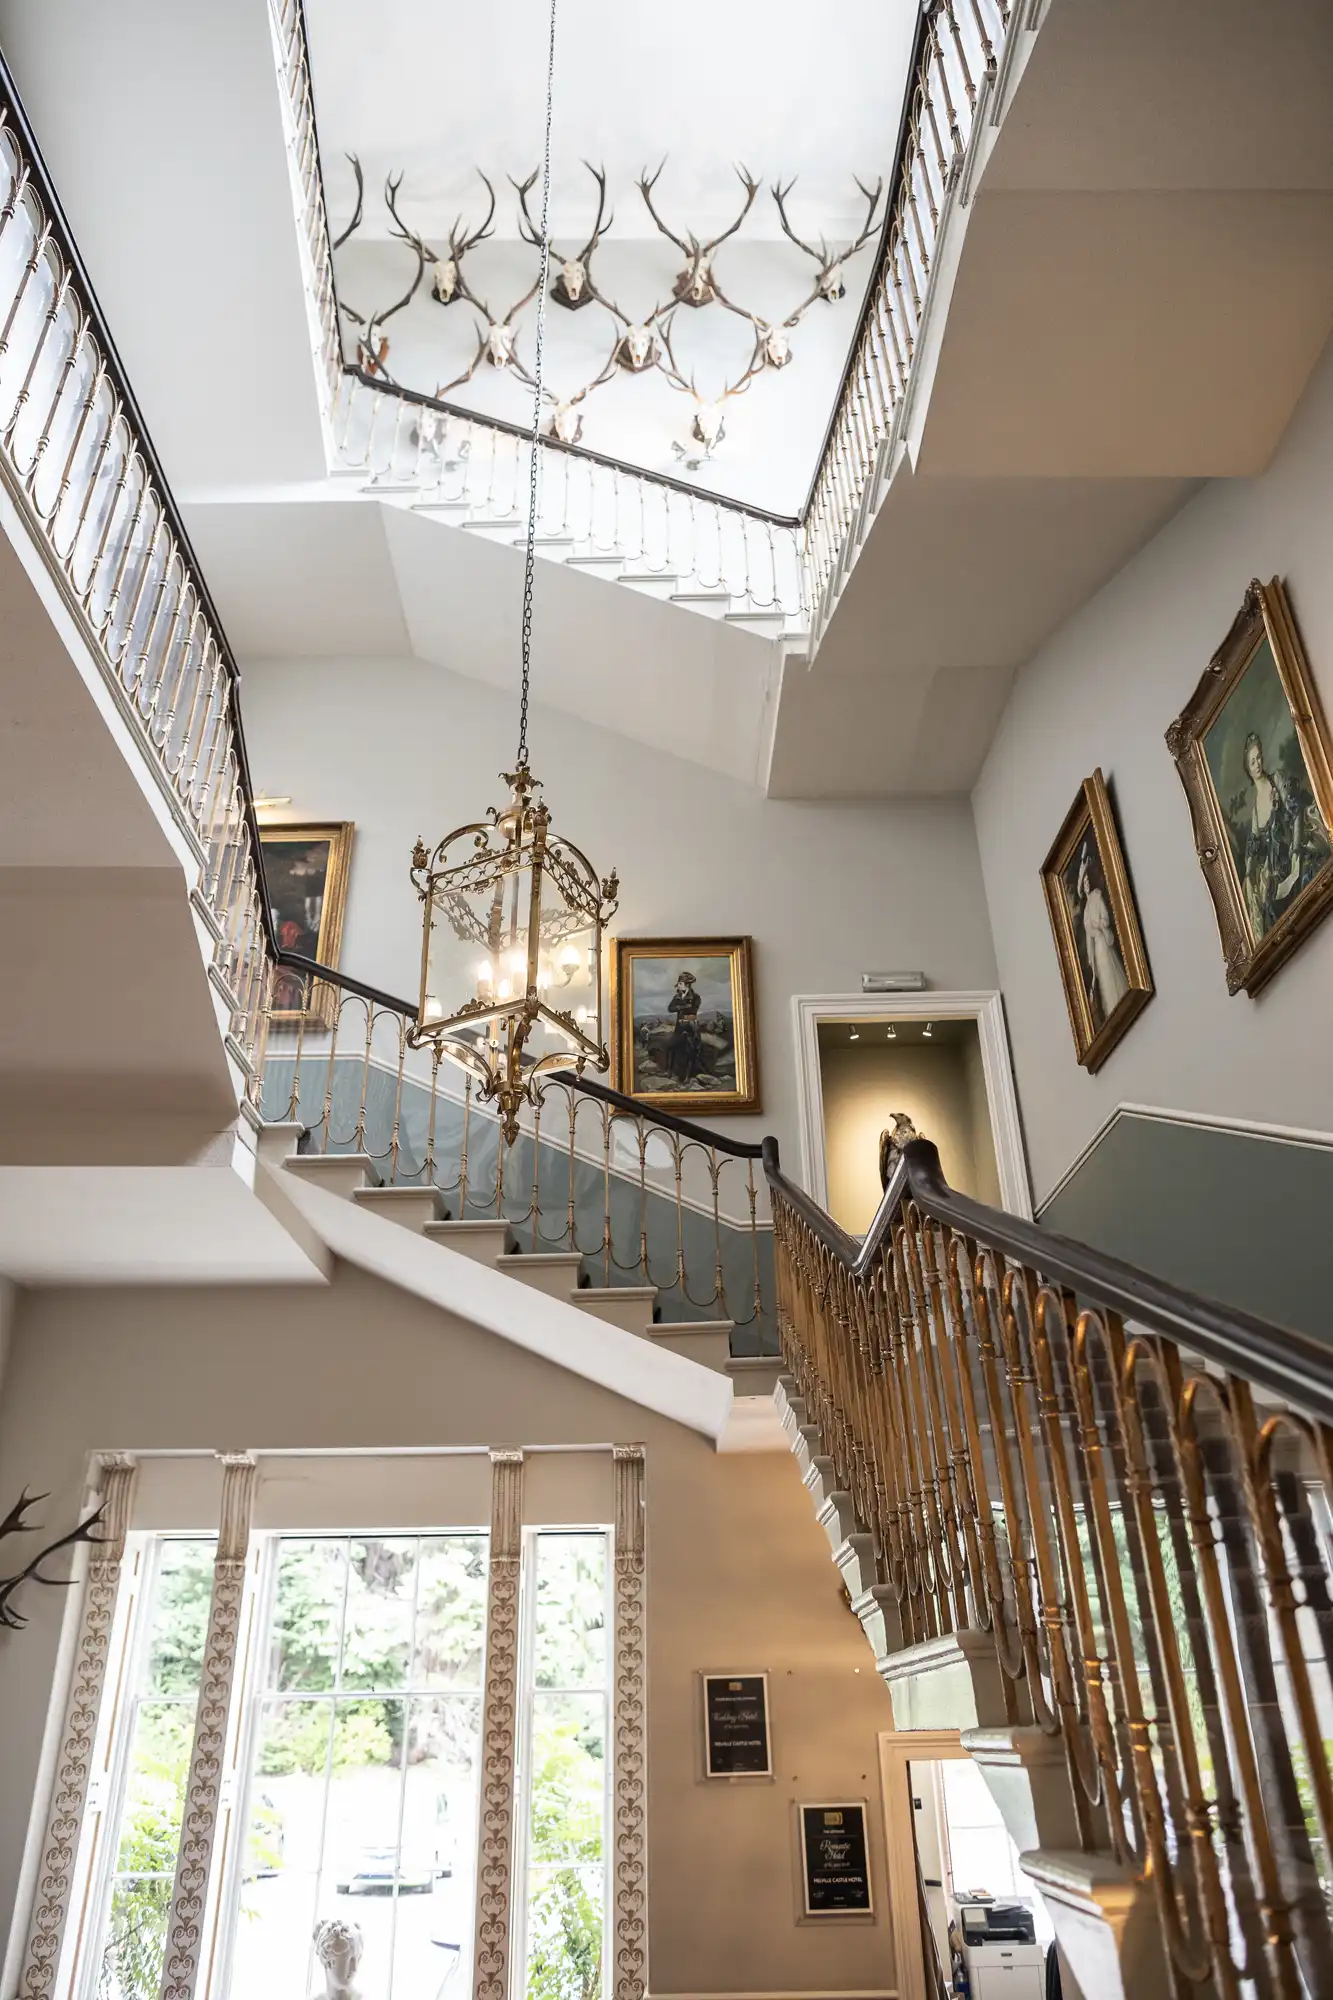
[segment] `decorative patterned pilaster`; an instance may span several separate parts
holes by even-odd
[[[492,1501],[482,1751],[482,1788],[474,1966],[474,2000],[508,2000],[513,1855],[518,1649],[518,1617],[522,1531],[523,1451],[493,1447],[490,1453],[492,1469]]]
[[[615,2000],[643,2000],[647,1979],[646,1812],[646,1677],[644,1447],[636,1445],[614,1448],[615,1565],[613,1740],[614,1827],[612,1865],[612,1909]]]
[[[250,1453],[222,1456],[223,1477],[221,1513],[194,1737],[185,1794],[183,1823],[168,1926],[160,2000],[194,2000],[203,1934],[203,1918],[212,1858],[234,1673],[256,1468]]]
[[[53,1992],[74,1882],[76,1856],[91,1776],[92,1757],[105,1680],[108,1652],[137,1468],[129,1457],[107,1456],[100,1461],[98,1484],[104,1511],[97,1541],[91,1546],[72,1673],[43,1842],[33,1910],[18,1992],[21,2000],[44,2000]]]

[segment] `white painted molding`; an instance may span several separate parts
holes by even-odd
[[[614,1681],[612,1759],[614,1798],[612,1861],[612,1989],[615,2000],[644,2000],[648,1966],[647,1883],[647,1799],[645,1541],[644,1446],[614,1446]]]
[[[250,1453],[222,1454],[222,1493],[210,1607],[203,1647],[203,1665],[160,1989],[160,2000],[194,2000],[206,1931],[205,1914],[213,1884],[213,1857],[226,1751],[232,1720],[233,1694],[257,1462]]]
[[[907,1020],[973,1020],[977,1027],[1002,1201],[1007,1212],[1032,1219],[1031,1194],[1001,996],[998,991],[930,992],[892,995],[796,995],[792,1000],[797,1068],[797,1088],[802,1184],[813,1199],[827,1209],[824,1111],[820,1070],[818,1032],[821,1022],[885,1022]]]
[[[1129,1118],[1218,1131],[1237,1136],[1317,1150],[1333,1150],[1333,1132],[1228,1117],[1189,1110],[1124,1102],[1115,1107],[1075,1159],[1037,1205],[1038,1215],[1064,1190],[1120,1121]]]
[[[481,1767],[481,1811],[477,1878],[473,2000],[505,2000],[509,1985],[514,1859],[515,1778],[518,1684],[518,1621],[521,1568],[524,1454],[519,1449],[494,1447],[490,1451],[492,1474],[492,1509],[488,1564],[488,1589]]]
[[[892,1930],[900,2000],[928,2000],[929,1992],[921,1940],[917,1862],[911,1800],[909,1764],[917,1760],[929,1762],[967,1758],[961,1744],[958,1730],[924,1730],[880,1733],[878,1743]]]
[[[77,1872],[86,1874],[87,1860],[80,1850],[117,1598],[137,1472],[133,1458],[110,1453],[101,1459],[98,1482],[104,1511],[100,1540],[92,1546],[84,1586],[78,1633],[52,1792],[41,1844],[36,1896],[18,1991],[20,2000],[45,2000],[54,1990],[67,1953],[62,1948]]]

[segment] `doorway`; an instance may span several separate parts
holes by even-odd
[[[1002,1993],[1010,2000],[1041,2000],[1046,1991],[1046,1954],[1053,1949],[1054,1931],[1038,1890],[1020,1869],[1019,1855],[979,1769],[962,1748],[957,1731],[915,1731],[880,1735],[880,1752],[899,2000],[937,2000],[953,1993],[956,1973],[966,1970],[974,2000]],[[993,1941],[983,1939],[963,1911],[987,1912],[985,1921],[998,1933]]]
[[[799,996],[794,1000],[803,1173],[806,1188],[850,1235],[863,1236],[881,1201],[880,1136],[900,1113],[910,1119],[916,1133],[937,1145],[946,1181],[959,1192],[1025,1217],[1031,1217],[1030,1193],[1001,1002],[998,993],[927,993],[889,996],[876,1001],[850,996]]]

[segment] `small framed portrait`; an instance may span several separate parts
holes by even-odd
[[[710,1113],[752,1113],[761,1110],[755,1028],[750,938],[613,940],[611,969],[613,1087],[658,1109],[689,1117]]]
[[[1103,775],[1099,768],[1083,783],[1042,868],[1042,878],[1078,1060],[1091,1073],[1098,1069],[1152,996],[1153,988],[1137,913]]]
[[[352,823],[282,824],[261,824],[260,835],[275,933],[280,947],[337,968],[346,901],[354,827]],[[271,1022],[274,1027],[333,1028],[337,1017],[338,991],[293,969],[278,967],[274,977]]]
[[[1329,734],[1282,582],[1275,577],[1268,585],[1253,580],[1229,633],[1209,664],[1189,704],[1165,736],[1188,798],[1197,852],[1215,908],[1229,992],[1257,993],[1333,906],[1333,781]]]

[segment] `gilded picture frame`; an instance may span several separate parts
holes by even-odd
[[[349,822],[266,822],[259,827],[275,932],[281,946],[337,969],[349,881],[354,824]],[[280,967],[275,970],[270,1016],[271,1029],[331,1030],[336,1025],[339,990],[292,969]]]
[[[687,1117],[756,1113],[761,1107],[750,937],[612,939],[610,972],[612,1083],[621,1092],[652,1108]]]
[[[1103,774],[1099,767],[1081,786],[1040,871],[1078,1063],[1095,1074],[1153,995],[1154,989],[1133,894]]]
[[[1283,583],[1276,576],[1267,584],[1253,579],[1238,614],[1187,705],[1165,734],[1189,804],[1196,852],[1213,902],[1229,992],[1256,995],[1333,907],[1333,766],[1328,729]]]

